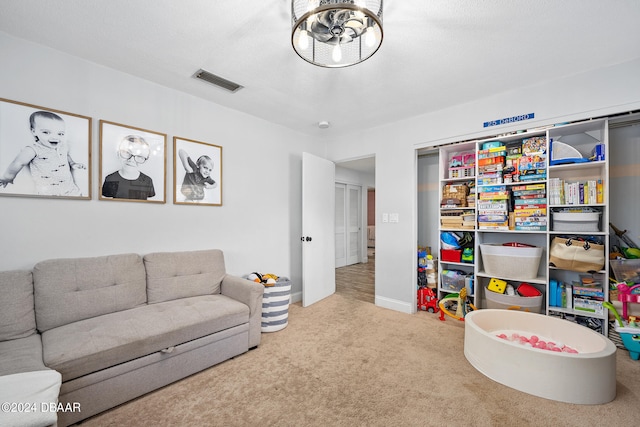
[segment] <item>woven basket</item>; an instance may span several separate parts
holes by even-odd
[[[460,202],[460,206],[464,207],[468,204],[466,200],[469,193],[469,187],[465,184],[450,184],[444,186],[443,189],[442,200],[454,199],[458,199]]]

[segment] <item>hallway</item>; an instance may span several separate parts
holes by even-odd
[[[368,263],[360,263],[338,268],[336,268],[336,293],[352,298],[366,302],[375,303],[375,251],[369,247],[368,259]]]

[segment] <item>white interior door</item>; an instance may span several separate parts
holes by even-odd
[[[345,184],[336,183],[335,188],[335,244],[336,248],[335,253],[336,257],[335,264],[335,268],[346,266],[347,264],[347,245],[346,218],[347,192]]]
[[[355,264],[361,261],[360,256],[361,241],[362,237],[361,231],[362,229],[361,224],[362,220],[361,209],[361,187],[351,185],[347,185],[347,205],[346,209],[347,235],[347,265]]]
[[[335,167],[334,163],[308,153],[303,153],[302,176],[302,306],[306,307],[335,293],[335,187]]]

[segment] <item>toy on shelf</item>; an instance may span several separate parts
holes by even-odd
[[[449,178],[454,178],[473,177],[475,174],[475,153],[454,153],[452,157],[449,160]]]
[[[468,297],[466,288],[462,288],[459,293],[451,293],[442,298],[439,303],[439,307],[441,312],[439,319],[444,322],[445,318],[445,314],[455,319],[464,321],[464,318],[469,311],[476,310],[476,307],[473,305]]]

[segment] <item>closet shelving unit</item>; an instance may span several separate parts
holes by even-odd
[[[477,207],[482,186],[478,179],[478,151],[487,141],[499,141],[506,145],[534,137],[542,138],[545,142],[546,159],[545,164],[545,179],[496,184],[490,185],[504,185],[507,189],[524,184],[544,184],[547,198],[546,217],[546,228],[532,231],[509,229],[479,229],[477,220],[474,230],[449,229],[440,224],[440,231],[471,232],[474,238],[474,263],[439,261],[438,298],[454,291],[442,286],[442,271],[448,269],[458,269],[474,276],[474,292],[471,296],[475,306],[479,308],[486,308],[486,287],[493,276],[486,273],[481,256],[480,244],[519,242],[542,248],[542,255],[536,278],[524,281],[510,277],[497,277],[514,284],[525,282],[535,286],[543,295],[542,313],[561,317],[584,324],[607,336],[608,331],[607,312],[601,314],[550,305],[550,280],[568,283],[579,281],[582,273],[549,267],[549,249],[554,237],[567,235],[600,238],[605,246],[605,265],[595,276],[602,284],[604,299],[608,301],[609,267],[608,263],[609,243],[609,187],[608,119],[599,119],[538,129],[445,146],[440,148],[440,197],[445,185],[475,180]],[[600,180],[602,184],[602,200],[576,204],[558,203],[549,203],[549,181],[556,178],[569,183],[576,182],[581,183]],[[553,223],[553,212],[567,208],[590,208],[600,213],[597,231],[585,231],[565,230]],[[562,164],[551,164],[553,142],[560,142],[572,148],[571,153],[577,152],[581,158],[588,160],[597,144],[605,152],[602,160]],[[470,151],[476,152],[476,165],[473,177],[449,177],[449,161],[453,154]],[[460,207],[455,209],[475,210],[477,219],[478,212],[476,208]]]
[[[609,277],[609,178],[609,156],[608,123],[606,119],[578,123],[549,129],[548,134],[553,149],[553,143],[559,141],[569,145],[580,153],[582,158],[589,158],[596,145],[600,145],[604,153],[602,160],[597,160],[580,163],[549,165],[548,170],[549,179],[557,178],[568,183],[576,183],[601,182],[601,199],[586,196],[573,203],[568,203],[566,197],[558,203],[549,204],[549,211],[556,211],[565,209],[586,208],[599,213],[596,229],[587,231],[571,229],[567,230],[565,225],[551,222],[548,234],[548,248],[555,236],[576,236],[580,238],[593,238],[600,239],[605,248],[605,264],[602,270],[593,275],[602,283],[604,299],[608,301]],[[579,316],[586,320],[590,327],[606,335],[608,334],[608,312],[605,308],[601,313],[589,313],[573,308],[564,308],[549,305],[549,298],[547,298],[547,314],[565,317]],[[550,280],[566,283],[579,283],[581,273],[549,267],[548,276]]]
[[[464,153],[476,153],[476,146],[475,142],[468,142],[440,148],[439,187],[439,200],[443,200],[443,194],[445,186],[462,184],[472,182],[475,184],[475,176],[477,169],[474,162],[473,168],[462,174],[459,169],[455,174],[451,174],[451,159],[455,156]],[[442,246],[440,242],[438,257],[438,271],[439,275],[438,282],[438,299],[448,294],[456,291],[445,285],[443,278],[443,272],[447,270],[459,270],[463,272],[467,275],[474,275],[475,263],[475,255],[473,263],[467,262],[443,261],[441,255]],[[441,216],[446,212],[472,212],[475,220],[475,207],[463,206],[458,207],[446,206],[440,205],[440,212]],[[439,220],[439,232],[444,232],[449,231],[462,233],[466,231],[472,234],[475,241],[475,226],[471,229],[444,226]],[[469,296],[475,299],[475,293]]]

